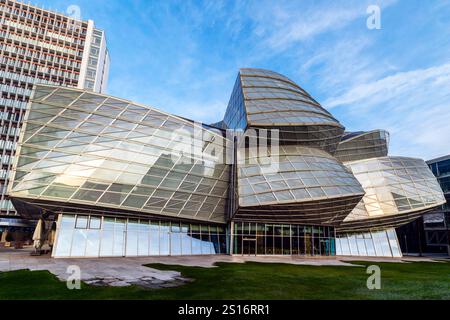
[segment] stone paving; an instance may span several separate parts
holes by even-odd
[[[41,256],[30,256],[30,249],[18,250],[1,248],[0,253],[0,272],[28,269],[32,271],[41,270],[47,270],[63,281],[66,281],[71,274],[67,272],[69,266],[79,266],[81,271],[81,280],[90,285],[105,286],[124,286],[137,285],[148,288],[163,288],[179,286],[192,280],[182,277],[180,273],[175,271],[165,271],[147,267],[143,265],[157,263],[171,265],[193,266],[209,268],[214,267],[216,262],[243,263],[249,261],[264,263],[286,263],[300,265],[331,266],[355,266],[351,261],[397,262],[420,261],[436,261],[430,258],[403,258],[399,259],[385,258],[370,258],[352,257],[326,258],[278,257],[260,256],[256,257],[219,255],[209,256],[180,256],[120,258],[53,259],[49,255]]]
[[[179,272],[173,271],[164,271],[146,267],[142,264],[150,263],[141,258],[113,258],[91,259],[53,259],[49,255],[41,256],[30,256],[28,250],[21,250],[6,252],[3,250],[0,254],[0,272],[28,269],[32,271],[47,270],[53,274],[62,281],[66,281],[71,274],[68,270],[68,266],[79,266],[81,273],[81,280],[87,284],[101,286],[114,286],[118,287],[123,286],[137,285],[149,288],[161,288],[178,286],[190,281],[190,279],[183,278]]]

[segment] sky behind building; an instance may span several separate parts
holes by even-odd
[[[67,1],[41,0],[35,4],[63,12],[73,5],[79,6],[82,19],[93,19],[98,27],[106,31],[111,57],[111,63],[108,93],[207,123],[222,120],[239,68],[245,67],[266,68],[288,76],[306,90],[338,119],[350,131],[385,129],[391,132],[391,154],[418,157],[429,159],[450,153],[450,111],[450,0],[421,1],[417,0],[355,1],[219,1],[177,1],[73,0]],[[381,30],[367,29],[367,7],[374,4],[381,7]]]

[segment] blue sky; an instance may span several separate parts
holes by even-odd
[[[98,27],[106,30],[112,60],[108,94],[129,99],[193,119],[209,123],[222,119],[239,67],[266,68],[286,75],[305,89],[336,117],[350,131],[384,128],[391,132],[391,154],[418,157],[429,159],[450,153],[450,0],[322,1],[243,1],[221,0],[202,1],[96,0],[41,0],[33,4],[65,12],[70,5],[79,5],[83,19],[93,19]],[[381,30],[369,30],[366,25],[368,6],[373,4],[381,6]]]

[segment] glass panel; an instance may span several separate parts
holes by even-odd
[[[362,234],[356,236],[356,240],[358,249],[358,255],[361,256],[367,256],[367,252],[366,251],[364,238]]]
[[[55,250],[54,251],[54,257],[70,257],[72,239],[74,230],[75,218],[74,216],[68,216],[64,215],[62,218],[60,230],[59,228],[58,233],[58,237]]]
[[[202,239],[202,243],[201,250],[202,254],[211,254],[212,252],[212,245],[210,241],[209,235],[207,232],[206,234],[202,233],[201,237]]]
[[[99,200],[100,203],[105,203],[109,204],[120,205],[125,198],[126,198],[127,194],[119,193],[105,192],[101,198]]]
[[[277,255],[281,255],[283,251],[282,250],[282,237],[278,236],[275,236],[274,239],[274,254]]]
[[[173,231],[170,235],[171,239],[170,240],[171,247],[170,252],[171,255],[181,255],[181,238],[179,233],[173,233]]]
[[[138,240],[139,224],[137,220],[129,220],[127,225],[126,238],[126,256],[137,256],[138,254]]]
[[[149,254],[149,232],[139,232],[138,235],[138,255],[141,256],[148,256]]]
[[[283,255],[291,255],[291,238],[288,236],[284,236],[283,239]]]
[[[320,244],[320,249],[321,255],[326,256],[332,255],[331,254],[331,244],[329,239],[325,238],[320,238],[318,240]]]
[[[150,255],[159,255],[159,222],[156,222],[152,221],[150,227],[150,252],[149,250]]]
[[[380,233],[378,232],[371,232],[372,235],[376,256],[383,256],[383,249],[380,240]]]
[[[114,231],[114,242],[113,255],[116,256],[124,256],[125,254],[125,248],[126,226],[126,220],[122,219],[116,219],[116,221]]]
[[[188,255],[192,254],[192,249],[191,238],[189,234],[188,235],[187,230],[181,234],[181,250],[182,250],[181,254],[184,255]]]
[[[95,191],[79,189],[81,190],[77,191],[73,197],[73,199],[77,199],[85,201],[90,201],[95,202],[101,196],[103,192],[99,191]]]
[[[78,229],[86,229],[88,225],[88,217],[86,216],[77,216],[76,222],[76,226],[74,226]]]
[[[291,251],[292,249],[292,255],[299,255],[299,237],[297,236],[293,236],[291,240],[292,242],[292,246]]]
[[[305,254],[308,255],[313,255],[313,241],[311,233],[311,229],[309,228],[305,228]]]
[[[392,257],[392,253],[390,247],[389,239],[387,237],[386,231],[382,231],[377,234],[379,234],[379,238],[383,252],[383,256],[390,257]]]
[[[389,239],[389,243],[391,248],[393,258],[394,257],[401,257],[402,255],[399,246],[395,229],[390,229],[386,231]]]
[[[211,232],[210,238],[211,236],[212,250],[212,254],[219,254],[221,252],[220,249],[219,237],[218,235],[214,233],[213,235]]]
[[[257,239],[257,250],[256,254],[260,255],[264,255],[265,253],[265,237],[263,236],[258,236]]]
[[[126,206],[136,208],[142,208],[142,207],[146,202],[148,198],[149,197],[142,196],[130,195],[125,201],[122,206]]]
[[[370,256],[376,256],[376,253],[374,245],[373,240],[370,233],[366,234],[364,234],[366,247],[367,251],[367,255]]]
[[[69,215],[62,215],[61,221],[61,225],[60,228],[63,229],[67,230],[74,229],[75,223],[75,216]]]
[[[341,243],[341,238],[336,238],[336,255],[343,255],[342,252],[341,245],[340,241]]]
[[[348,238],[350,250],[351,255],[357,256],[359,255],[357,247],[356,238],[356,236],[354,235],[349,235]]]
[[[195,255],[199,255],[201,254],[201,250],[202,244],[200,243],[202,243],[200,234],[193,234],[192,237],[192,254]]]
[[[336,256],[336,249],[335,238],[331,238],[329,239],[330,245],[330,253],[328,253],[332,256]]]
[[[314,255],[321,255],[320,240],[321,239],[317,237],[317,233],[316,236],[313,237]]]
[[[87,234],[87,230],[81,229],[75,229],[74,231],[72,245],[71,253],[71,257],[84,257],[85,255],[86,246]]]
[[[114,235],[114,231],[112,230],[103,230],[101,236],[100,256],[104,257],[108,257],[113,256]]]
[[[298,241],[299,241],[299,248],[298,246],[299,250],[299,254],[302,255],[306,255],[305,242],[305,237],[301,236]]]
[[[100,229],[101,227],[101,219],[98,217],[90,217],[90,220],[89,229]]]
[[[160,255],[170,255],[170,239],[169,235],[170,229],[170,223],[166,222],[161,222],[160,231]]]
[[[87,230],[87,236],[86,251],[85,256],[88,257],[98,257],[99,255],[100,241],[100,230]]]
[[[347,256],[351,255],[350,247],[349,246],[348,237],[342,237],[340,243],[341,245],[342,255]]]

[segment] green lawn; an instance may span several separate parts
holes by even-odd
[[[0,299],[450,299],[450,262],[434,263],[427,262],[413,263],[376,263],[381,268],[382,284],[381,290],[368,290],[366,286],[366,266],[375,263],[360,262],[354,267],[304,266],[281,264],[247,263],[243,264],[225,263],[218,263],[216,268],[187,267],[160,265],[150,265],[155,268],[181,271],[184,276],[196,281],[177,288],[157,289],[144,289],[137,287],[114,288],[108,287],[94,287],[83,284],[81,290],[67,290],[64,282],[61,282],[48,272],[42,271],[19,271],[0,273]]]

